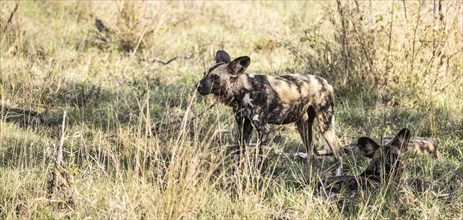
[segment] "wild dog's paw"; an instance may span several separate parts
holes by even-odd
[[[297,152],[293,154],[294,157],[300,159],[308,159],[308,157],[309,157],[307,153],[299,152]]]

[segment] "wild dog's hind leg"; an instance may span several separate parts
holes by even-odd
[[[336,171],[336,175],[340,175],[342,170],[342,159],[338,150],[338,147],[336,143],[336,138],[334,129],[333,125],[334,115],[333,103],[330,98],[326,98],[323,106],[317,106],[316,110],[316,114],[320,131],[327,144],[331,150],[333,155],[334,155],[335,159],[338,164],[338,168]],[[329,149],[323,149],[326,151]]]
[[[311,162],[313,159],[313,153],[314,155],[313,149],[313,145],[312,140],[313,142],[312,125],[315,118],[315,113],[314,109],[311,105],[307,111],[307,116],[309,117],[303,117],[300,121],[296,122],[297,128],[300,135],[306,148],[307,152],[307,159],[308,157]]]

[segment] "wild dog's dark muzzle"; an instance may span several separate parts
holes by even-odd
[[[203,85],[203,83],[201,83],[201,81],[197,83],[196,86],[198,92],[202,95],[208,95],[210,93],[210,89]]]

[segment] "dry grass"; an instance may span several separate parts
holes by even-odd
[[[27,1],[18,3],[18,9],[8,21],[16,2],[2,1],[0,11],[0,100],[0,218],[220,218],[446,218],[457,219],[463,217],[462,117],[463,107],[460,95],[463,91],[463,8],[455,1],[444,1],[443,18],[430,1],[280,2],[102,2],[98,1],[42,2]],[[226,49],[232,56],[249,55],[253,61],[248,71],[269,74],[307,72],[324,76],[336,89],[337,136],[340,143],[345,144],[361,136],[391,135],[406,125],[417,135],[433,137],[438,143],[442,158],[437,161],[426,155],[405,158],[405,171],[399,184],[361,191],[354,196],[347,193],[333,201],[314,193],[315,179],[309,177],[306,162],[283,157],[281,153],[292,153],[303,150],[302,144],[293,126],[276,126],[265,172],[256,172],[251,151],[248,163],[235,174],[230,148],[233,144],[234,120],[230,109],[220,105],[195,118],[213,103],[213,99],[199,97],[192,86],[201,78],[217,49]],[[63,136],[64,172],[71,176],[70,184],[77,190],[71,200],[63,192],[50,196],[48,192],[54,152]],[[366,163],[365,159],[346,154],[346,173],[358,173]],[[64,110],[67,114],[64,129],[62,125]],[[95,24],[95,19],[100,19],[104,27]]]

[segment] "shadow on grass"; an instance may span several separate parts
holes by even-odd
[[[87,82],[70,82],[55,88],[42,88],[36,108],[46,110],[42,111],[31,108],[23,108],[1,105],[1,119],[8,123],[16,124],[25,131],[32,131],[39,136],[58,144],[62,135],[61,130],[64,111],[66,111],[66,133],[82,131],[83,138],[90,138],[81,143],[85,146],[94,146],[95,149],[87,150],[81,154],[102,155],[108,154],[99,149],[92,141],[98,133],[103,133],[106,139],[116,147],[122,144],[113,138],[123,129],[134,129],[140,127],[148,129],[145,125],[159,121],[179,117],[188,104],[185,100],[190,89],[184,85],[179,84],[162,85],[155,81],[150,81],[143,79],[130,82],[122,85],[118,91],[110,91],[103,88],[99,85]],[[36,149],[36,152],[27,152],[21,147],[11,143],[6,151],[18,154],[26,153],[43,158],[43,150]],[[14,157],[6,156],[0,164],[14,164]],[[72,150],[72,144],[65,140],[64,149],[68,151]],[[120,167],[128,167],[132,161],[123,159]],[[98,160],[108,162],[111,156],[107,155]],[[130,152],[127,159],[134,155]]]

